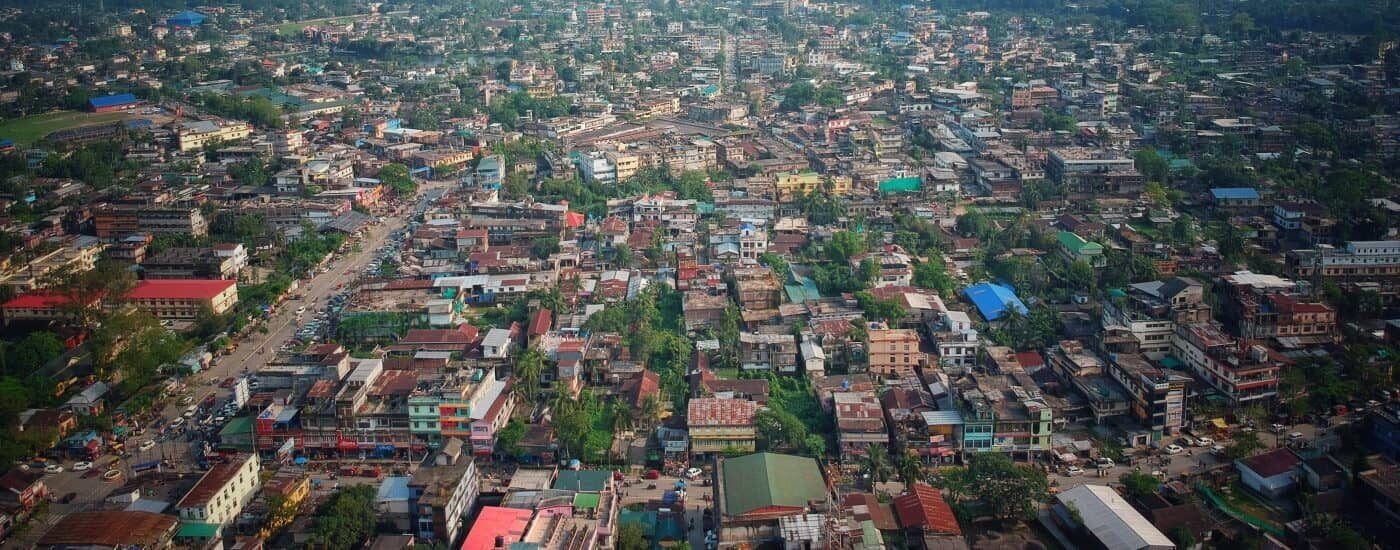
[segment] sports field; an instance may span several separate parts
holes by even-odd
[[[14,141],[18,147],[27,146],[58,130],[123,120],[128,114],[122,112],[100,113],[92,113],[68,111],[58,111],[0,122],[0,139],[9,139]]]

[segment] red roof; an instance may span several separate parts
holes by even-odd
[[[689,400],[687,422],[691,427],[702,426],[746,426],[754,423],[757,406],[755,402],[739,399],[698,398]]]
[[[1045,361],[1039,352],[1035,351],[1027,351],[1014,354],[1017,362],[1022,368],[1031,369],[1045,366]]]
[[[1239,462],[1261,477],[1268,478],[1288,472],[1295,468],[1299,462],[1298,456],[1288,449],[1276,449],[1276,450],[1250,457]]]
[[[939,491],[925,484],[915,483],[911,488],[911,492],[894,498],[894,506],[900,522],[905,528],[920,528],[929,533],[937,533],[955,535],[962,535],[961,529],[950,507],[944,500]]]
[[[69,297],[55,293],[36,292],[22,295],[4,303],[2,307],[5,309],[24,309],[47,308],[55,308],[64,305],[69,301]]]
[[[541,309],[536,311],[530,322],[528,333],[530,337],[545,335],[550,329],[552,325],[552,312],[548,309]]]
[[[146,299],[212,299],[237,284],[235,280],[170,279],[168,280],[145,280],[138,283],[132,291],[128,294],[128,298],[135,300]]]
[[[502,536],[506,547],[521,540],[533,515],[533,510],[487,506],[482,508],[459,550],[491,550],[497,548],[496,537]]]
[[[566,214],[566,227],[573,228],[582,226],[586,220],[586,215],[582,213],[568,212]]]

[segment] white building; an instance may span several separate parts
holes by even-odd
[[[1091,538],[1095,539],[1105,548],[1120,550],[1168,550],[1176,548],[1175,544],[1124,499],[1112,488],[1105,485],[1080,485],[1056,495],[1055,518],[1072,529],[1082,529]]]
[[[224,526],[236,519],[246,504],[251,501],[260,488],[260,463],[255,453],[232,457],[228,462],[215,464],[204,474],[196,484],[176,505],[177,512],[182,521],[189,523],[205,523]]]

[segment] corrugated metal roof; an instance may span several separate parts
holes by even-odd
[[[1149,548],[1171,548],[1175,545],[1113,489],[1103,485],[1081,485],[1058,494],[1056,498],[1063,504],[1076,510],[1086,529],[1096,537],[1107,548],[1130,550]]]

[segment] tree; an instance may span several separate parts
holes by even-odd
[[[541,377],[545,366],[545,358],[543,354],[538,348],[532,347],[517,355],[512,372],[519,382],[515,388],[520,397],[529,403],[534,403],[539,393]]]
[[[863,467],[864,472],[868,475],[872,484],[888,482],[892,472],[892,468],[889,461],[888,450],[884,445],[878,444],[873,444],[868,447],[866,458],[864,458]]]
[[[1121,475],[1119,481],[1123,484],[1126,491],[1129,495],[1136,496],[1146,496],[1156,492],[1160,484],[1160,480],[1154,476],[1145,473],[1137,472],[1131,472]]]
[[[64,343],[52,332],[43,331],[30,333],[22,340],[11,347],[5,354],[5,371],[19,375],[25,374],[36,371],[55,358],[62,354],[64,350]]]
[[[617,550],[650,550],[651,546],[646,540],[641,526],[637,523],[620,524],[617,531],[616,546]]]
[[[316,526],[312,542],[314,548],[330,550],[347,550],[360,547],[373,531],[376,523],[375,500],[375,487],[367,485],[357,485],[335,492],[316,514]]]
[[[1253,432],[1236,434],[1232,439],[1232,444],[1226,447],[1226,455],[1232,460],[1244,458],[1251,456],[1256,452],[1264,447],[1257,434]]]
[[[858,303],[869,319],[892,323],[905,317],[906,311],[900,303],[893,299],[879,299],[867,291],[862,291],[855,294]]]
[[[915,265],[913,272],[913,284],[918,287],[932,289],[944,296],[951,296],[955,293],[956,287],[955,279],[948,274],[941,254],[936,251],[930,251],[928,259]]]
[[[395,193],[401,196],[407,196],[413,194],[416,189],[416,185],[411,178],[408,167],[399,163],[391,163],[384,166],[379,172],[378,177],[382,184]]]
[[[116,262],[103,260],[98,262],[92,270],[83,270],[71,265],[54,270],[44,276],[44,285],[50,292],[60,295],[63,301],[59,308],[80,326],[89,328],[96,325],[104,304],[119,303],[135,285],[135,278],[131,271]]]
[[[979,503],[983,512],[1000,519],[1020,521],[1032,518],[1040,502],[1044,501],[1048,494],[1048,481],[1045,473],[1037,468],[1015,464],[1006,455],[999,453],[978,453],[971,456],[966,467],[946,472],[942,480],[954,494],[967,497]]]
[[[650,395],[643,398],[639,411],[640,419],[644,426],[649,428],[658,424],[660,420],[662,409],[662,405],[659,399],[655,396]]]
[[[1136,152],[1134,155],[1135,166],[1149,182],[1154,182],[1161,183],[1166,181],[1169,171],[1169,162],[1153,149],[1147,147]]]
[[[906,452],[900,454],[896,464],[896,468],[900,477],[906,485],[912,485],[915,483],[923,481],[923,465],[919,458],[913,453]]]
[[[844,230],[833,233],[825,248],[828,256],[833,261],[845,265],[853,257],[866,251],[866,242],[862,237],[853,232]]]
[[[631,430],[633,426],[633,412],[631,406],[621,399],[616,399],[612,401],[608,411],[611,427],[614,433]]]
[[[531,256],[536,259],[543,260],[547,259],[553,254],[561,250],[559,238],[554,236],[544,236],[535,239],[532,243],[531,248]]]

